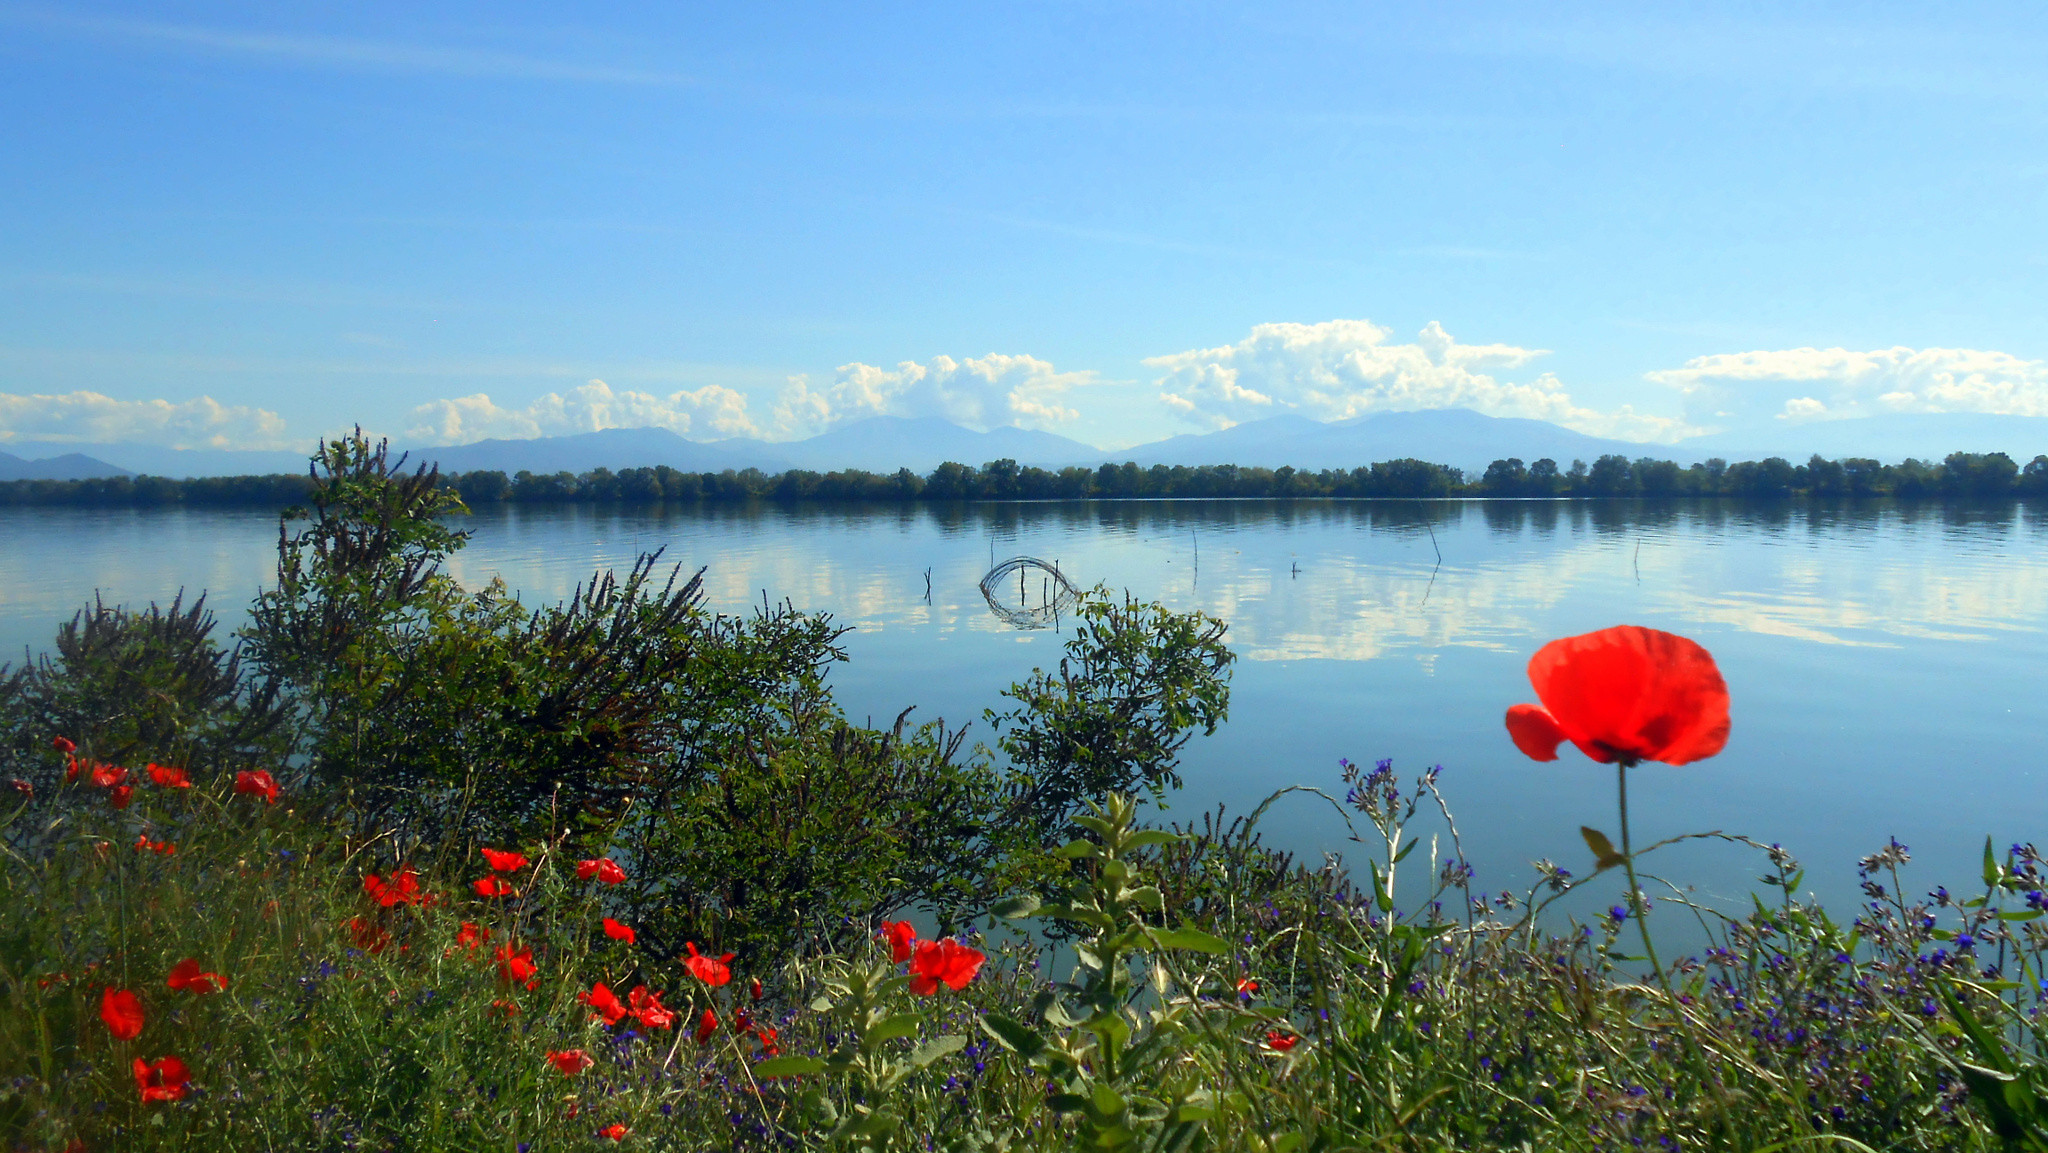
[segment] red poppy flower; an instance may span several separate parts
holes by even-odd
[[[709,986],[717,987],[729,983],[731,974],[728,962],[736,955],[730,952],[716,958],[700,955],[694,942],[687,942],[686,946],[689,956],[683,960],[687,970],[695,977]]]
[[[176,846],[169,842],[149,840],[146,835],[139,834],[134,847],[137,852],[148,851],[163,855],[174,855],[176,851]]]
[[[893,962],[899,963],[910,960],[917,940],[915,929],[909,921],[885,922],[882,926],[882,935],[889,945]]]
[[[615,1142],[622,1141],[629,1132],[628,1127],[619,1123],[615,1123],[599,1131],[601,1135],[606,1137]]]
[[[948,938],[938,941],[919,942],[911,961],[911,991],[918,995],[929,996],[935,994],[941,982],[954,991],[962,989],[976,976],[986,958],[983,953]]]
[[[15,778],[10,781],[11,787],[24,798],[33,798],[34,794],[33,784],[25,779]]]
[[[513,945],[509,943],[498,948],[497,953],[501,980],[511,984],[523,984],[530,990],[537,987],[537,967],[532,961],[530,948],[514,952]]]
[[[462,922],[456,936],[456,945],[466,949],[473,950],[490,939],[491,931],[469,922]]]
[[[429,905],[433,903],[432,895],[423,892],[418,881],[418,872],[409,866],[400,865],[387,882],[376,874],[366,874],[363,884],[364,891],[374,898],[380,906],[388,908],[403,904]]]
[[[759,978],[751,978],[749,989],[750,999],[757,1002],[763,997],[763,985]]]
[[[235,778],[234,792],[238,794],[260,795],[268,804],[274,804],[280,792],[280,788],[273,776],[267,770],[239,771]]]
[[[473,882],[473,888],[477,895],[485,898],[516,896],[515,888],[503,880],[494,876],[488,876]]]
[[[66,782],[75,782],[87,766],[86,762],[74,755],[66,754]]]
[[[513,1002],[505,1000],[493,1000],[491,1009],[508,1019],[519,1014],[519,1007]]]
[[[1530,659],[1528,673],[1543,707],[1521,703],[1508,709],[1505,723],[1516,746],[1533,760],[1554,761],[1558,745],[1567,739],[1594,761],[1627,765],[1648,759],[1681,766],[1720,753],[1729,733],[1729,695],[1711,654],[1688,638],[1639,626],[1620,626],[1549,642]]]
[[[762,1025],[754,1027],[754,1034],[761,1045],[764,1056],[772,1057],[779,1055],[778,1032],[774,1027]]]
[[[485,847],[480,849],[482,855],[493,870],[504,872],[516,871],[527,866],[528,860],[524,855],[515,851],[501,851]]]
[[[577,874],[579,879],[588,880],[594,877],[606,884],[616,885],[626,881],[626,874],[618,864],[609,858],[602,858],[579,861],[577,865]]]
[[[118,1039],[126,1041],[136,1039],[144,1026],[144,1016],[140,1000],[134,992],[106,987],[104,991],[100,1015],[107,1028]]]
[[[57,736],[53,738],[52,746],[56,751],[68,755],[75,753],[77,748],[76,744],[63,736]]]
[[[1249,997],[1257,993],[1259,989],[1259,982],[1255,979],[1247,977],[1239,980],[1236,984],[1236,991],[1243,997]]]
[[[623,941],[629,944],[635,943],[637,935],[634,929],[621,923],[614,919],[608,917],[603,919],[603,931],[610,938]]]
[[[694,1039],[698,1045],[705,1045],[716,1031],[718,1020],[713,1009],[707,1008],[703,1013],[694,1034]]]
[[[627,1013],[627,1006],[619,1000],[614,992],[603,983],[599,982],[594,984],[590,992],[577,994],[577,1000],[595,1010],[594,1018],[601,1017],[607,1026],[616,1025]]]
[[[152,762],[145,765],[152,782],[161,787],[174,788],[191,788],[192,784],[185,770],[181,768],[162,765]]]
[[[1275,1030],[1267,1032],[1265,1044],[1268,1049],[1277,1052],[1286,1052],[1292,1050],[1300,1042],[1300,1037],[1294,1034]]]
[[[223,990],[227,987],[227,981],[216,972],[202,972],[196,959],[188,958],[177,963],[170,972],[167,979],[167,986],[174,990],[187,990],[195,994],[202,995]]]
[[[176,1056],[165,1056],[152,1063],[146,1063],[138,1057],[133,1063],[133,1071],[141,1099],[145,1103],[156,1101],[176,1101],[185,1097],[190,1078],[188,1067]]]
[[[628,998],[632,1014],[646,1029],[667,1029],[673,1026],[677,1014],[660,1003],[661,992],[649,992],[643,984],[633,989]]]
[[[109,804],[116,809],[125,809],[130,804],[134,790],[132,786],[124,785],[118,785],[109,790]]]
[[[123,784],[128,776],[128,770],[118,766],[102,764],[93,766],[89,781],[94,787],[112,788]]]
[[[370,954],[379,954],[387,948],[391,940],[391,935],[388,930],[372,921],[356,916],[349,923],[352,939],[358,948]]]
[[[550,1051],[546,1053],[547,1060],[566,1075],[573,1076],[594,1064],[594,1059],[581,1049],[571,1049],[564,1051]]]

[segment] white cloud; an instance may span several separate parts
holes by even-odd
[[[1543,372],[1525,384],[1500,380],[1483,370],[1520,368],[1546,352],[1503,344],[1461,345],[1435,321],[1426,326],[1412,344],[1387,344],[1391,331],[1366,320],[1334,320],[1315,324],[1280,323],[1257,325],[1246,339],[1235,344],[1151,358],[1144,363],[1165,372],[1157,381],[1163,401],[1186,420],[1216,428],[1290,412],[1329,422],[1379,412],[1465,407],[1491,415],[1547,420],[1592,434],[1643,440],[1672,440],[1694,431],[1678,420],[1637,413],[1629,406],[1605,413],[1576,405],[1554,376]]]
[[[161,399],[126,401],[86,390],[60,395],[0,393],[0,444],[18,441],[42,441],[72,443],[139,443],[175,448],[246,450],[303,448],[305,444],[285,438],[285,420],[275,412],[250,406],[223,405],[207,396],[176,403]]]
[[[615,428],[659,427],[699,439],[754,434],[758,431],[747,411],[747,396],[733,389],[712,385],[662,396],[629,390],[614,391],[601,379],[562,393],[548,393],[523,408],[502,408],[483,393],[433,401],[413,408],[410,438],[445,445],[465,444],[484,439],[521,439],[592,432]]]
[[[1044,428],[1074,420],[1079,414],[1064,403],[1065,394],[1073,388],[1099,383],[1094,372],[1058,372],[1051,363],[1026,355],[993,354],[959,361],[942,354],[923,364],[905,360],[891,370],[858,362],[840,366],[829,389],[813,390],[805,377],[792,377],[776,406],[776,424],[792,435],[867,416],[940,417],[978,430],[1004,425]]]
[[[1754,424],[1767,414],[1788,421],[1836,420],[1883,414],[1967,412],[2048,417],[2048,362],[2022,359],[2003,352],[1967,349],[1897,347],[1870,351],[1804,348],[1711,355],[1693,359],[1681,368],[1649,373],[1648,379],[1673,386],[1683,392],[1688,415],[1737,425]]]

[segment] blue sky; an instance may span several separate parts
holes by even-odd
[[[1420,6],[1416,5],[617,6],[189,4],[0,7],[0,449],[10,440],[136,441],[203,447],[290,447],[355,423],[415,443],[658,423],[699,439],[743,433],[780,440],[878,411],[1047,428],[1108,448],[1290,411],[1322,419],[1452,403],[1640,439],[1899,411],[2048,412],[2048,9],[2027,5]]]

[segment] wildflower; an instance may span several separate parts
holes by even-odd
[[[709,986],[718,987],[729,983],[731,976],[729,962],[735,954],[728,952],[716,958],[700,955],[694,942],[687,942],[686,946],[689,955],[684,961],[685,966],[692,975]]]
[[[519,1008],[516,1003],[507,1000],[497,999],[492,1002],[491,1009],[508,1019],[519,1014]]]
[[[134,787],[126,785],[119,785],[109,789],[109,804],[116,809],[125,809],[131,803]]]
[[[176,1056],[165,1056],[149,1064],[137,1057],[133,1062],[133,1071],[141,1099],[145,1104],[154,1101],[176,1101],[185,1097],[190,1078],[188,1067]]]
[[[388,882],[374,873],[365,875],[362,888],[381,906],[388,908],[402,904],[431,905],[434,899],[431,894],[424,893],[419,885],[417,872],[409,866],[400,865]]]
[[[24,798],[33,798],[34,794],[33,784],[25,779],[15,778],[10,781],[11,787]]]
[[[595,1010],[592,1019],[601,1018],[607,1026],[615,1025],[627,1014],[627,1007],[606,984],[599,982],[594,984],[590,992],[577,994],[577,1000]]]
[[[607,1138],[615,1142],[622,1141],[629,1132],[628,1127],[620,1123],[616,1123],[603,1129],[599,1130],[599,1135]]]
[[[1242,999],[1248,1000],[1259,991],[1259,981],[1250,977],[1246,977],[1236,981],[1236,991]]]
[[[466,949],[473,950],[490,939],[491,931],[469,922],[462,922],[456,936],[456,945]]]
[[[511,942],[499,947],[497,954],[501,979],[509,984],[524,984],[530,991],[538,986],[537,967],[533,962],[531,948],[515,951]]]
[[[749,989],[750,1000],[757,1002],[760,1001],[763,995],[763,987],[762,983],[758,977],[751,979]]]
[[[524,855],[516,851],[503,851],[485,847],[480,847],[481,854],[494,871],[511,872],[527,867],[528,860]]]
[[[1278,1030],[1271,1030],[1266,1033],[1265,1046],[1271,1051],[1284,1053],[1290,1051],[1297,1046],[1300,1040],[1299,1036],[1289,1032]]]
[[[1614,923],[1619,924],[1627,919],[1629,912],[1627,908],[1621,905],[1615,905],[1608,910],[1608,915]]]
[[[118,1039],[126,1041],[136,1039],[144,1026],[144,1016],[140,1000],[134,992],[107,987],[103,991],[103,998],[100,1013],[101,1018],[111,1033]]]
[[[706,1044],[715,1032],[718,1024],[718,1020],[713,1009],[707,1008],[703,1013],[694,1034],[694,1041],[701,1046]]]
[[[643,984],[635,988],[629,995],[630,1012],[643,1027],[649,1029],[667,1029],[672,1027],[677,1015],[660,1003],[661,992],[649,992]]]
[[[763,1056],[771,1057],[779,1055],[778,1030],[770,1026],[758,1025],[753,1028],[754,1035],[762,1047]]]
[[[160,787],[188,789],[192,787],[189,777],[183,768],[161,765],[151,762],[146,765],[147,772],[153,783]]]
[[[616,862],[609,858],[578,861],[576,871],[579,879],[588,880],[594,877],[607,885],[616,885],[626,881],[626,874]]]
[[[128,776],[128,770],[117,766],[101,764],[93,767],[89,779],[91,786],[103,788],[111,788],[122,785]]]
[[[59,736],[53,738],[52,747],[57,751],[68,756],[75,753],[77,748],[76,744],[65,737]]]
[[[235,778],[234,792],[238,794],[260,795],[268,804],[275,804],[280,788],[273,776],[267,770],[239,771]]]
[[[962,989],[976,976],[986,958],[984,954],[948,938],[940,941],[919,943],[911,962],[911,991],[917,995],[928,996],[935,994],[940,983],[955,991]]]
[[[218,972],[202,972],[196,959],[188,958],[176,963],[167,977],[167,986],[174,990],[184,990],[201,995],[224,990],[228,983]]]
[[[353,940],[357,947],[370,954],[381,953],[390,944],[391,936],[388,930],[372,921],[359,917],[351,918],[349,926]]]
[[[606,936],[616,940],[620,940],[628,944],[633,944],[636,940],[636,933],[632,928],[623,924],[612,918],[603,918],[603,930]]]
[[[152,841],[144,834],[139,834],[134,847],[137,852],[147,851],[156,853],[160,855],[174,855],[176,851],[175,844],[163,841]]]
[[[917,941],[915,930],[911,923],[905,920],[886,922],[882,925],[882,935],[889,945],[893,962],[901,963],[910,959]]]
[[[1724,747],[1729,729],[1727,688],[1709,652],[1688,638],[1638,626],[1619,626],[1548,643],[1531,658],[1527,672],[1543,705],[1516,704],[1508,710],[1505,722],[1516,747],[1534,760],[1555,761],[1557,746],[1567,739],[1596,762],[1629,764],[1648,759],[1681,766],[1716,754]]]
[[[594,1064],[594,1060],[583,1049],[571,1049],[564,1051],[548,1051],[545,1058],[564,1074],[573,1076]]]
[[[479,897],[489,898],[516,896],[516,890],[508,883],[494,876],[487,876],[473,882],[473,889]]]

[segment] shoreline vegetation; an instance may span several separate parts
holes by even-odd
[[[1548,459],[1495,461],[1476,477],[1449,466],[1413,459],[1390,460],[1350,470],[1113,464],[1049,470],[1000,459],[977,467],[950,462],[922,475],[905,468],[894,473],[732,470],[715,473],[684,472],[666,466],[542,474],[485,470],[440,476],[438,481],[473,508],[502,503],[625,503],[1046,501],[1217,498],[1486,498],[1663,499],[1696,497],[1945,500],[1991,500],[2048,497],[2048,454],[2020,466],[2004,453],[1954,453],[1939,461],[1812,458],[1800,465],[1779,457],[1731,463],[1716,459],[1685,467],[1670,461],[1612,455],[1562,466]],[[304,501],[314,481],[306,475],[277,475],[175,479],[149,476],[0,482],[0,506],[152,507],[156,506],[284,508]]]
[[[282,516],[276,576],[228,645],[201,599],[136,609],[94,601],[58,629],[54,650],[0,679],[0,1149],[10,1153],[273,1149],[332,1151],[861,1150],[1351,1153],[1372,1150],[2048,1150],[2048,862],[2032,842],[1984,846],[1982,873],[1948,889],[1911,878],[1909,848],[1874,831],[1858,904],[1829,911],[1805,896],[1793,851],[1727,833],[1631,829],[1628,801],[1670,771],[1711,772],[1744,696],[1693,640],[1631,625],[1552,641],[1529,660],[1535,703],[1504,704],[1503,762],[1553,761],[1555,786],[1614,796],[1612,831],[1559,829],[1557,853],[1518,876],[1476,877],[1453,817],[1458,780],[1341,760],[1242,816],[1162,823],[1182,749],[1227,720],[1232,656],[1223,622],[1095,589],[1083,595],[1058,663],[1004,689],[975,745],[943,721],[855,724],[834,701],[827,672],[848,659],[831,618],[767,600],[738,617],[708,611],[698,579],[647,556],[539,609],[450,576],[459,492],[357,437],[321,445],[302,506]],[[1754,856],[1759,887],[1722,907],[1655,873],[1660,848],[1685,841]],[[1309,865],[1263,843],[1258,819],[1279,801],[1324,807],[1346,852]]]

